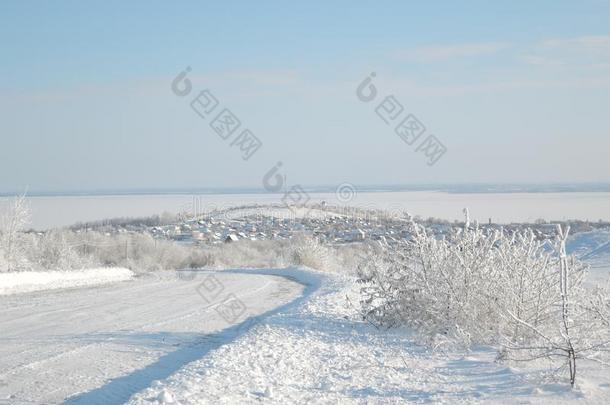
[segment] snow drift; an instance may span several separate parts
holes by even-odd
[[[123,268],[94,268],[80,271],[55,271],[43,272],[39,271],[27,272],[22,272],[0,273],[0,295],[5,295],[23,293],[44,290],[78,287],[96,285],[132,279],[134,275],[133,271]]]

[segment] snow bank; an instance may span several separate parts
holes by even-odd
[[[134,277],[134,272],[124,268],[96,268],[79,271],[28,272],[0,273],[0,295],[6,295],[45,290],[66,288],[88,286],[128,280]]]

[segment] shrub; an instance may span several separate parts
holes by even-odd
[[[446,237],[438,238],[422,226],[411,222],[409,226],[412,237],[397,246],[381,245],[381,249],[373,250],[359,269],[361,288],[361,308],[364,317],[372,322],[389,327],[404,325],[419,330],[426,343],[435,348],[448,344],[469,347],[474,344],[491,344],[499,348],[499,359],[522,361],[541,359],[553,360],[562,359],[570,371],[570,382],[574,384],[576,359],[583,358],[602,361],[610,349],[608,291],[594,294],[581,286],[586,267],[565,253],[566,232],[558,231],[560,237],[552,250],[547,242],[539,241],[531,230],[525,230],[508,235],[501,231],[484,231],[477,226],[471,227],[467,219],[464,228],[456,228]]]

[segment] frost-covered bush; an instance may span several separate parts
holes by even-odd
[[[56,230],[40,234],[30,234],[27,242],[31,268],[56,269],[76,269],[94,265],[101,266],[124,267],[137,271],[171,270],[203,267],[219,269],[251,267],[249,268],[278,268],[294,265],[307,266],[318,270],[333,271],[339,268],[338,262],[342,249],[331,249],[308,237],[298,237],[287,240],[242,240],[232,243],[204,246],[182,244],[168,240],[155,238],[148,234],[137,232],[127,232],[115,234],[107,234],[93,231],[87,232],[76,232],[69,230]]]
[[[361,288],[361,307],[366,320],[390,327],[403,325],[417,329],[429,345],[436,348],[448,344],[466,347],[480,343],[495,345],[500,351],[499,358],[508,360],[559,359],[572,371],[578,358],[586,358],[601,361],[607,358],[610,340],[608,291],[594,293],[583,288],[582,283],[586,267],[576,259],[565,254],[566,233],[558,232],[562,236],[553,250],[547,242],[538,240],[532,231],[526,230],[508,235],[500,231],[485,231],[476,226],[470,227],[467,220],[466,225],[441,238],[414,222],[409,225],[411,238],[397,246],[382,245],[374,250],[363,260],[359,269]],[[576,378],[571,371],[571,383]]]
[[[228,244],[216,245],[207,249],[212,258],[210,266],[216,268],[234,268],[245,267],[268,268],[280,268],[293,265],[298,266],[304,266],[321,271],[332,272],[339,272],[350,267],[354,268],[352,259],[356,249],[349,246],[339,246],[333,247],[321,244],[317,239],[307,235],[300,235],[291,239],[281,240],[242,240]]]
[[[435,346],[442,343],[455,342],[467,346],[476,342],[491,342],[498,334],[498,324],[494,312],[498,305],[498,293],[495,289],[498,283],[500,269],[496,266],[498,233],[489,234],[479,229],[459,229],[444,239],[438,239],[421,225],[410,223],[411,240],[399,246],[396,250],[387,248],[375,257],[365,261],[361,269],[364,298],[363,303],[366,316],[380,323],[392,326],[400,324],[411,326],[421,331],[431,345]]]
[[[138,272],[208,267],[218,269],[251,267],[256,268],[278,268],[293,265],[307,266],[318,270],[335,271],[339,268],[343,257],[350,256],[338,254],[348,248],[333,249],[323,246],[312,238],[303,236],[292,239],[256,241],[244,239],[234,243],[205,246],[178,243],[170,240],[155,238],[149,234],[141,232],[106,233],[95,231],[57,229],[40,233],[17,231],[11,233],[10,239],[3,233],[0,248],[0,271],[75,270],[100,266],[125,267]]]
[[[278,268],[287,266],[291,264],[289,253],[291,242],[287,240],[251,240],[245,239],[232,243],[215,245],[207,249],[213,259],[210,266],[219,269],[247,267],[252,268]]]
[[[307,236],[299,236],[293,240],[293,247],[291,256],[293,264],[312,268],[318,270],[328,270],[331,265],[331,254],[330,249],[323,245],[315,238]]]
[[[97,263],[95,258],[83,251],[79,251],[79,246],[75,244],[70,232],[57,230],[53,230],[40,235],[34,234],[28,234],[29,237],[26,243],[28,247],[28,258],[31,268],[39,270],[70,270],[94,267]]]
[[[191,246],[181,245],[171,241],[155,239],[151,235],[140,233],[130,233],[107,235],[95,232],[77,235],[79,243],[85,253],[90,255],[103,266],[111,266],[126,267],[136,271],[171,270],[175,269],[204,267],[210,264],[210,257],[205,251]]]

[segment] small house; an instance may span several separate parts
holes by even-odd
[[[238,241],[238,236],[234,234],[229,234],[225,239],[224,243],[230,243]]]

